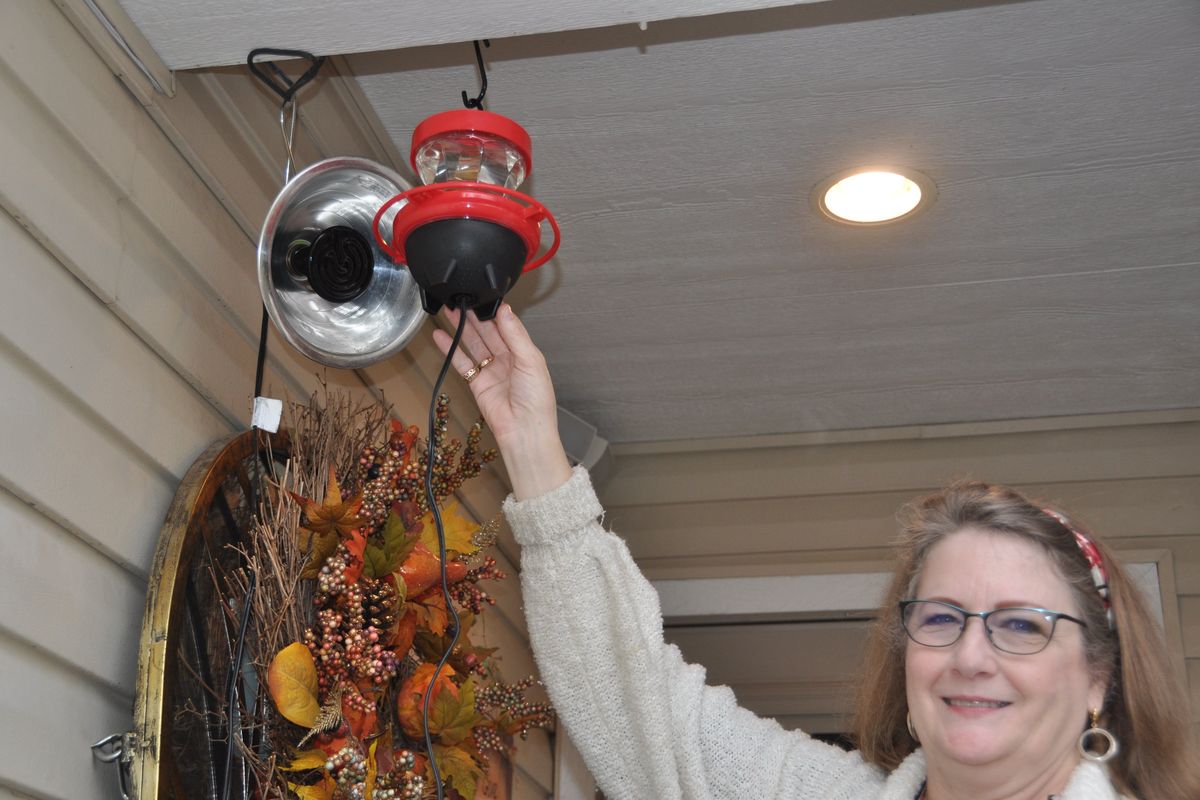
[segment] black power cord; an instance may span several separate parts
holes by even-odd
[[[435,669],[424,694],[422,716],[425,744],[434,778],[437,800],[444,800],[444,787],[434,754],[429,724],[429,705],[437,679],[458,642],[460,634],[460,618],[449,593],[447,573],[447,557],[444,526],[432,484],[435,453],[435,429],[437,400],[454,355],[460,343],[467,320],[467,302],[461,299],[458,304],[460,315],[459,323],[439,374],[434,384],[428,418],[428,445],[425,478],[426,497],[437,528],[441,569],[441,586],[447,610],[451,617],[452,639]]]

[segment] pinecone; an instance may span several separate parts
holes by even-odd
[[[396,589],[392,583],[383,579],[362,578],[366,588],[363,603],[365,625],[374,627],[380,631],[385,631],[396,623]]]

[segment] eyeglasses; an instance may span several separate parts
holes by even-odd
[[[1035,654],[1046,648],[1052,638],[1058,619],[1065,619],[1085,627],[1084,621],[1066,614],[1039,608],[1001,608],[985,612],[971,612],[949,603],[930,600],[906,600],[899,603],[903,626],[909,638],[920,644],[931,647],[947,647],[954,644],[961,638],[969,617],[979,617],[984,626],[988,639],[995,648],[1007,653],[1026,655]]]

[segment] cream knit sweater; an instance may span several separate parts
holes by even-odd
[[[664,642],[657,594],[636,567],[623,541],[598,524],[603,512],[584,469],[576,468],[568,483],[545,495],[521,502],[507,499],[503,510],[522,548],[521,579],[527,620],[537,663],[559,717],[609,800],[729,800],[746,798],[789,800],[913,800],[925,777],[924,755],[917,750],[889,775],[858,756],[785,729],[738,706],[730,688],[706,686],[704,668],[684,662],[677,648]],[[1062,800],[1118,800],[1103,768],[1085,762],[1075,770]]]

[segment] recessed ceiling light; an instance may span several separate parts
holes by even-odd
[[[836,221],[853,225],[879,225],[898,221],[912,216],[931,203],[936,193],[934,185],[929,178],[915,171],[890,168],[861,168],[840,173],[829,178],[816,187],[814,199],[819,209],[827,216]]]

